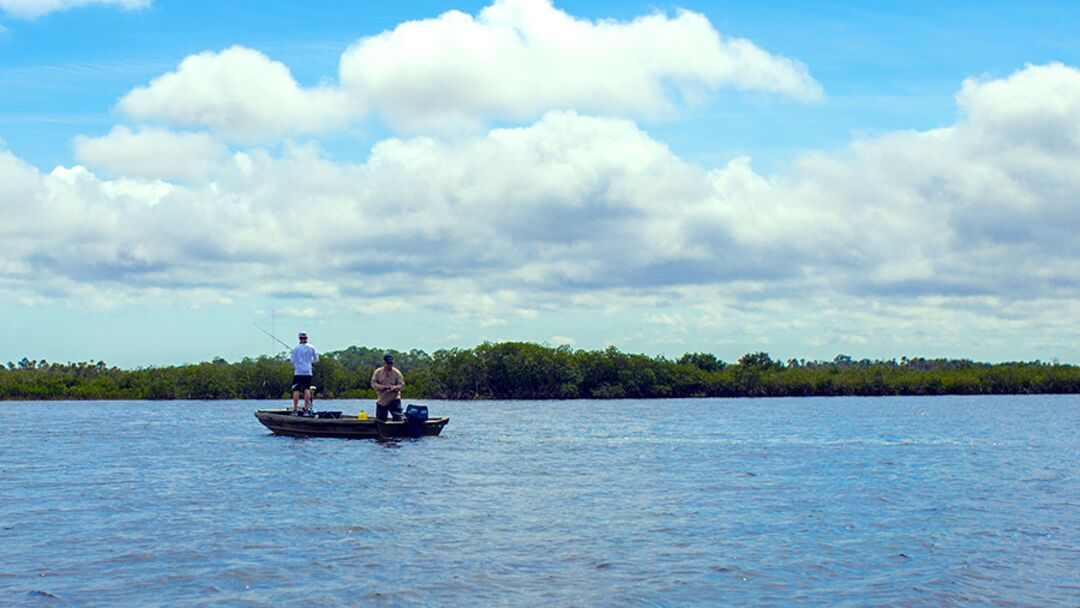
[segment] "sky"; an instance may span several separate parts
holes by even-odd
[[[260,328],[291,344],[302,329],[323,352],[355,345],[429,351],[511,340],[678,357],[685,352],[709,352],[729,361],[759,350],[781,359],[938,357],[1080,363],[1080,97],[1080,3],[1072,2],[602,2],[529,0],[381,3],[125,0],[0,0],[0,317],[5,325],[0,360],[103,361],[126,368],[274,354],[283,349]]]

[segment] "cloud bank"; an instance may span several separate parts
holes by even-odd
[[[502,0],[473,16],[457,12],[410,23],[356,43],[342,55],[338,83],[303,88],[284,65],[251,48],[236,47],[189,56],[176,69],[123,96],[118,107],[137,124],[73,141],[78,165],[42,172],[0,146],[1,286],[10,301],[67,300],[104,308],[144,302],[212,304],[267,297],[316,296],[320,310],[334,309],[369,315],[416,310],[471,316],[479,327],[502,328],[509,319],[551,314],[634,314],[674,342],[701,333],[765,346],[773,335],[800,336],[807,345],[909,340],[915,351],[930,343],[964,345],[976,334],[984,342],[1033,335],[1058,345],[1080,337],[1069,321],[1080,308],[1080,70],[1058,63],[1028,66],[1004,78],[979,77],[959,83],[956,123],[940,129],[898,132],[854,141],[841,153],[807,153],[776,175],[758,174],[750,157],[709,168],[685,161],[635,121],[671,112],[719,87],[764,91],[810,101],[822,94],[804,66],[737,39],[724,39],[698,13],[654,14],[627,22],[579,20],[540,0]],[[338,162],[301,135],[341,128],[377,113],[400,133],[375,144],[362,162]]]
[[[332,300],[373,302],[407,297],[415,305],[445,308],[476,306],[472,297],[494,295],[504,311],[604,302],[616,293],[676,297],[717,289],[733,302],[788,301],[826,294],[840,302],[846,299],[964,303],[1000,315],[1027,301],[1074,301],[1080,294],[1080,200],[1080,72],[1066,65],[1030,66],[1004,79],[967,80],[957,97],[962,119],[950,128],[901,133],[855,142],[843,155],[807,155],[781,176],[758,175],[747,158],[711,170],[686,162],[628,120],[587,116],[571,111],[551,111],[532,125],[447,141],[423,137],[386,139],[360,164],[331,162],[314,144],[287,146],[279,156],[258,148],[229,153],[204,136],[118,129],[104,138],[79,140],[78,155],[94,169],[60,168],[44,175],[6,151],[0,156],[1,206],[7,215],[3,280],[10,291],[71,297],[93,291],[119,298],[159,295],[228,298],[296,289],[286,277],[312,276],[305,289]],[[213,160],[212,166],[184,163],[189,155]],[[138,152],[145,145],[160,152],[162,159]],[[173,165],[194,167],[182,176],[168,168]]]

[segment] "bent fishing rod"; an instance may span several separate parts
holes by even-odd
[[[279,339],[270,332],[264,329],[256,324],[255,327],[276,341],[287,349],[291,350],[294,347],[285,343]]]

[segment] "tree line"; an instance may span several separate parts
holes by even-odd
[[[1042,362],[981,363],[968,360],[911,358],[884,360],[855,360],[843,354],[830,361],[774,360],[765,352],[748,353],[732,364],[709,353],[688,353],[676,359],[621,352],[617,349],[584,350],[522,342],[502,342],[433,352],[386,350],[355,346],[321,355],[312,378],[322,398],[375,398],[369,383],[372,371],[389,351],[408,382],[402,396],[415,399],[525,399],[836,396],[1057,393],[1080,393],[1080,367]],[[26,359],[0,367],[0,400],[209,399],[283,399],[291,394],[292,368],[285,353],[230,362],[220,358],[196,364],[123,370],[98,361],[60,364]]]

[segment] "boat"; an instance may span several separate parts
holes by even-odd
[[[449,421],[449,417],[427,418],[426,407],[411,405],[407,408],[405,418],[398,421],[383,421],[372,418],[361,418],[356,415],[344,415],[340,412],[330,411],[320,411],[305,415],[293,415],[292,409],[256,410],[255,415],[259,422],[276,434],[290,436],[351,438],[356,439],[377,439],[431,436],[438,436]]]

